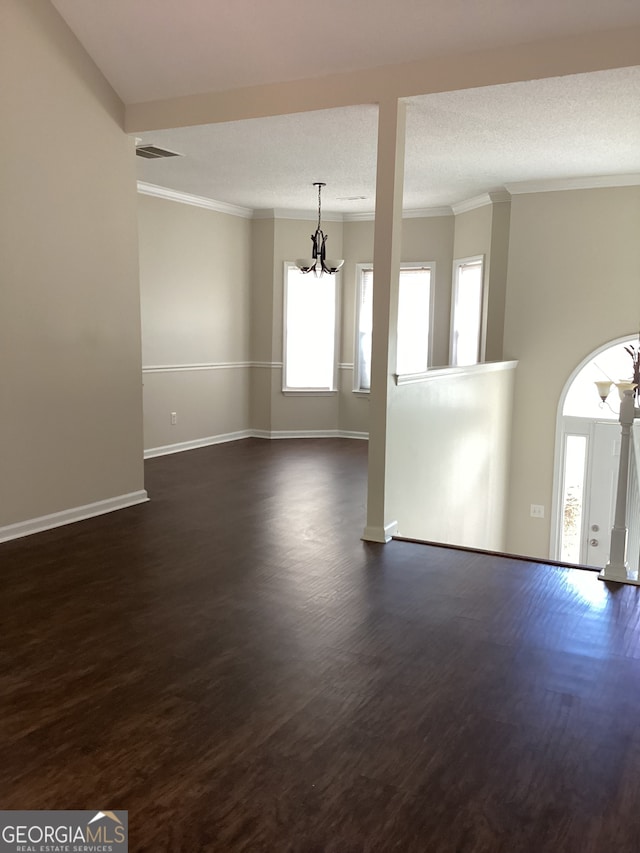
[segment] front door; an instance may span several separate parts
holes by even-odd
[[[609,558],[611,529],[613,525],[620,450],[620,425],[615,422],[594,422],[592,426],[587,478],[587,492],[585,504],[583,538],[583,562],[588,565],[604,568]]]

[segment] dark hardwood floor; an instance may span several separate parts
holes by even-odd
[[[593,573],[403,542],[380,546],[358,540],[364,523],[366,443],[343,440],[267,441],[246,440],[146,462],[150,503],[0,546],[2,572],[0,678],[1,696],[0,809],[128,809],[132,851],[323,853],[636,853],[640,848],[640,609],[638,588],[604,585]]]

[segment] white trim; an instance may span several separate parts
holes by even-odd
[[[354,309],[354,332],[353,345],[354,367],[352,381],[352,389],[353,393],[359,393],[370,394],[370,389],[361,389],[361,378],[359,337],[360,317],[360,312],[362,300],[362,282],[364,273],[369,271],[373,274],[373,262],[365,262],[355,264],[355,278],[356,276],[354,295],[355,300]]]
[[[250,430],[243,430],[235,432],[213,436],[147,449],[144,452],[144,458],[147,459],[186,451],[199,448],[238,440],[253,437],[254,433]]]
[[[509,201],[512,195],[592,188],[636,186],[640,185],[640,174],[631,174],[587,176],[506,183],[504,189],[489,192],[446,206],[403,210],[402,219],[442,217],[461,214],[491,204]],[[283,219],[315,221],[315,212],[297,209],[289,210],[276,208],[272,209],[253,209],[139,181],[136,188],[140,194],[161,198],[247,219]],[[355,222],[375,220],[375,211],[344,213],[323,211],[323,222]]]
[[[438,368],[431,369],[425,373],[400,375],[394,374],[396,385],[402,385],[435,380],[451,376],[462,377],[514,369],[518,366],[518,361],[514,360],[509,361],[491,362],[485,362],[467,366]]]
[[[8,525],[0,528],[0,543],[87,519],[149,501],[146,490],[140,490],[100,501]]]
[[[275,369],[283,367],[282,362],[268,362],[244,361],[242,362],[202,363],[186,364],[160,365],[149,365],[141,367],[144,374],[154,373],[218,370],[225,369],[254,368],[266,368]]]
[[[207,209],[217,212],[247,219],[253,218],[253,209],[187,193],[140,181],[136,184],[138,193]]]
[[[452,212],[456,215],[476,209],[485,206],[496,203],[501,203],[510,201],[510,192],[503,190],[498,191],[486,192],[471,198],[451,205]]]
[[[353,370],[354,368],[354,364],[352,363],[339,363],[338,366],[339,370]]]
[[[297,209],[285,209],[275,208],[273,209],[255,209],[251,218],[258,219],[291,220],[299,220],[313,222],[317,222],[317,210],[313,211]],[[344,222],[343,213],[326,211],[322,209],[322,222]]]
[[[510,195],[583,189],[614,187],[636,186],[640,185],[640,174],[622,174],[616,175],[587,176],[544,180],[537,180],[509,183],[505,185]]]
[[[421,382],[429,378],[429,371],[423,372],[412,374],[394,374],[395,382],[396,386]]]
[[[295,209],[290,210],[276,208],[272,209],[254,209],[252,219],[271,219],[280,220],[284,219],[308,221],[312,222],[317,219],[317,213],[305,210]],[[375,211],[353,212],[338,213],[322,210],[322,222],[358,222],[375,220]],[[435,207],[402,210],[402,219],[441,217],[453,215],[452,207],[447,205]]]
[[[361,539],[365,541],[378,542],[376,543],[384,544],[389,543],[397,531],[398,525],[398,521],[394,521],[387,524],[383,527],[375,526],[365,526]]]
[[[443,217],[453,216],[453,211],[451,206],[441,206],[437,207],[402,210],[402,219],[424,218]],[[352,213],[343,213],[343,222],[375,221],[375,212],[356,212]]]
[[[368,432],[363,432],[333,429],[335,430],[256,430],[251,431],[251,437],[276,440],[281,439],[334,438],[344,438],[360,440],[368,440],[369,436]]]
[[[402,217],[404,219],[421,218],[429,218],[451,216],[454,214],[452,206],[442,206],[438,207],[426,208],[403,210]]]
[[[162,365],[148,365],[142,367],[142,373],[154,373],[214,370],[241,368],[246,368],[254,365],[250,362],[234,362],[232,363],[204,363],[184,364]]]
[[[339,393],[338,389],[303,389],[305,388],[295,389],[288,388],[282,390],[282,394],[286,396],[317,397],[328,397],[337,395]]]
[[[230,433],[207,437],[200,439],[147,449],[144,452],[144,458],[149,459],[209,446],[251,438],[270,439],[343,438],[362,440],[368,440],[369,434],[365,432],[342,430],[274,430],[247,429]]]
[[[360,212],[346,213],[343,216],[343,222],[350,222],[375,221],[375,212],[369,211],[364,212]]]

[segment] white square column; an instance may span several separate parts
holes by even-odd
[[[366,525],[362,537],[365,541],[388,542],[396,526],[396,521],[387,517],[386,488],[388,433],[388,410],[395,387],[393,376],[395,372],[399,277],[401,254],[402,216],[405,146],[406,107],[403,101],[394,98],[380,102],[378,123],[377,175],[374,241],[374,262],[372,358],[371,388],[370,392],[367,517]]]

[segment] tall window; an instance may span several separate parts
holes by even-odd
[[[369,391],[371,379],[371,358],[373,311],[373,268],[358,267],[359,273],[357,289],[356,330],[356,355],[354,367],[354,391]]]
[[[424,372],[428,369],[430,358],[431,278],[433,265],[411,266],[401,267],[400,277],[397,334],[397,364],[396,369],[398,374],[414,374]]]
[[[451,341],[451,364],[455,366],[472,365],[477,364],[480,358],[483,288],[483,256],[454,261]]]
[[[435,266],[432,262],[421,264],[403,264],[400,269],[397,338],[397,373],[403,374],[424,372],[429,368],[430,356],[431,298],[432,294],[431,281]],[[372,266],[358,266],[355,376],[354,387],[355,391],[370,391],[371,373],[371,355],[373,308],[373,271]]]
[[[565,435],[565,445],[561,534],[561,550],[560,559],[567,562],[580,563],[581,553],[583,502],[585,479],[585,471],[588,439],[586,435],[569,434]]]
[[[336,344],[338,280],[336,275],[323,275],[317,278],[312,274],[303,274],[292,264],[286,263],[285,267],[284,292],[284,356],[283,391],[303,391],[328,392],[336,389]]]

